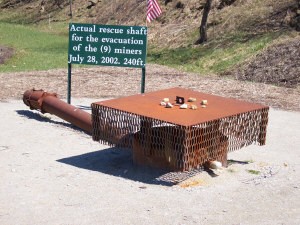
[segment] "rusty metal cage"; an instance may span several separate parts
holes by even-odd
[[[164,120],[150,112],[140,113],[140,111],[129,108],[126,104],[127,97],[115,104],[114,100],[92,104],[92,122],[93,126],[92,131],[93,140],[113,146],[129,148],[133,149],[133,159],[135,163],[160,167],[167,168],[173,171],[189,171],[202,167],[205,162],[212,160],[217,160],[226,166],[227,162],[227,152],[236,150],[253,143],[264,145],[266,138],[266,131],[268,120],[268,107],[260,105],[245,104],[248,108],[239,109],[233,112],[226,113],[222,116],[218,115],[212,119],[211,114],[213,111],[207,113],[208,120],[197,118],[200,116],[205,116],[204,111],[194,116],[197,123],[184,124],[176,123],[176,118],[172,118],[177,114],[182,115],[185,113],[180,109],[172,109],[169,120]],[[149,94],[147,104],[155,104],[154,110],[162,96],[171,95],[175,98],[174,93],[178,93],[184,96],[197,96],[197,92],[189,92],[184,89],[172,89],[168,91],[157,92],[153,95]],[[136,100],[135,104],[140,104],[138,100],[146,95],[141,95],[129,100]],[[213,96],[210,100],[213,104],[215,98],[222,98]],[[195,114],[188,114],[186,115],[191,117]],[[228,104],[233,100],[229,100]]]

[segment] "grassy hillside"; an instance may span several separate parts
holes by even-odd
[[[203,74],[216,73],[224,73],[242,64],[245,60],[253,57],[269,46],[281,40],[287,41],[299,34],[290,27],[291,14],[297,7],[297,0],[247,0],[225,1],[233,4],[219,6],[222,0],[215,0],[208,21],[208,42],[199,46],[194,45],[198,35],[198,30],[205,1],[193,0],[179,0],[166,1],[158,0],[164,13],[159,19],[148,25],[149,29],[149,41],[148,62],[153,62]],[[57,1],[48,1],[43,5],[38,0],[29,0],[21,2],[16,0],[1,0],[0,27],[2,31],[0,35],[0,45],[7,45],[16,49],[16,56],[4,66],[0,66],[1,71],[37,70],[64,67],[67,60],[67,25],[70,21],[105,24],[118,24],[145,25],[146,0],[129,0],[125,1],[117,0],[87,1],[73,0],[72,10],[73,14],[72,20],[69,15],[70,8],[67,1],[61,0],[59,5],[54,3]]]
[[[42,32],[35,28],[19,25],[13,25],[5,23],[0,23],[0,30],[5,32],[0,33],[0,44],[11,47],[15,49],[15,53],[14,57],[5,64],[0,66],[0,71],[4,72],[11,71],[20,71],[43,70],[66,67],[67,63],[67,44],[68,46],[67,38],[63,36],[55,35]]]

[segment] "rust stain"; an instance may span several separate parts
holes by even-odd
[[[180,187],[183,188],[195,187],[200,186],[205,186],[206,184],[206,182],[204,180],[200,179],[192,179],[185,181],[179,184]]]
[[[61,100],[57,98],[57,93],[49,93],[42,90],[37,90],[33,89],[31,90],[27,90],[23,95],[23,102],[32,109],[38,110],[44,113],[48,113],[53,114],[61,118],[82,129],[91,134],[92,127],[91,118],[91,114],[79,109],[74,106],[68,104]]]

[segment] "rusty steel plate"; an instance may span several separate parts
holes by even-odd
[[[231,98],[227,98],[203,93],[181,88],[173,88],[169,89],[163,90],[148,93],[135,95],[116,99],[103,101],[94,103],[104,106],[128,112],[142,116],[148,117],[183,126],[190,126],[205,122],[214,120],[250,111],[263,109],[264,108],[269,108],[260,104],[256,104]],[[196,102],[187,103],[197,105],[197,110],[185,109],[179,109],[179,105],[175,105],[176,96],[184,97],[186,101],[191,97],[196,98]],[[166,108],[160,105],[160,103],[164,98],[169,98],[174,107],[172,108]],[[201,108],[201,100],[207,100],[208,104],[206,108]]]

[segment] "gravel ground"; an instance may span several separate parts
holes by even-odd
[[[165,88],[178,86],[228,97],[238,98],[271,106],[270,117],[267,136],[267,146],[252,146],[229,154],[230,163],[229,167],[212,173],[204,172],[196,173],[188,179],[177,184],[165,183],[164,178],[175,174],[166,174],[162,171],[138,167],[133,165],[130,152],[93,142],[90,136],[78,130],[55,116],[31,111],[21,102],[23,91],[34,88],[58,93],[62,99],[67,96],[67,70],[56,70],[36,72],[8,73],[0,73],[0,122],[1,126],[0,147],[0,224],[179,224],[280,224],[295,225],[300,223],[300,185],[299,181],[300,173],[299,154],[300,138],[300,89],[280,87],[268,84],[240,81],[218,76],[202,77],[194,74],[182,73],[164,66],[150,65],[147,67],[146,92]],[[72,104],[89,109],[90,103],[104,98],[114,98],[139,93],[140,89],[141,71],[134,69],[93,67],[73,69],[72,88]]]
[[[0,149],[0,224],[139,224],[271,224],[299,225],[300,221],[300,185],[299,181],[300,173],[299,154],[300,138],[300,113],[271,109],[266,146],[254,145],[229,154],[230,166],[214,173],[218,176],[205,172],[201,172],[182,182],[171,186],[158,180],[165,175],[161,171],[134,166],[131,159],[131,153],[124,150],[109,147],[92,141],[90,136],[76,129],[55,116],[31,111],[19,99],[0,102],[0,122],[1,126]],[[88,107],[95,99],[73,98],[73,105]]]
[[[149,64],[146,71],[146,92],[164,89],[177,86],[226,97],[231,97],[258,103],[262,103],[275,108],[296,111],[300,111],[300,85],[293,88],[280,87],[270,84],[259,83],[248,81],[242,81],[231,79],[225,76],[223,77],[211,75],[212,76],[202,76],[194,74],[180,72],[177,70],[162,66]],[[140,93],[141,77],[141,69],[137,69],[110,67],[91,67],[87,68],[81,68],[73,69],[72,76],[72,97],[83,98],[93,98],[129,96],[130,95]],[[62,98],[66,98],[67,94],[67,70],[56,70],[12,73],[0,73],[0,100],[11,99],[21,99],[24,91],[34,88],[39,89],[43,89],[50,92],[55,92]]]

